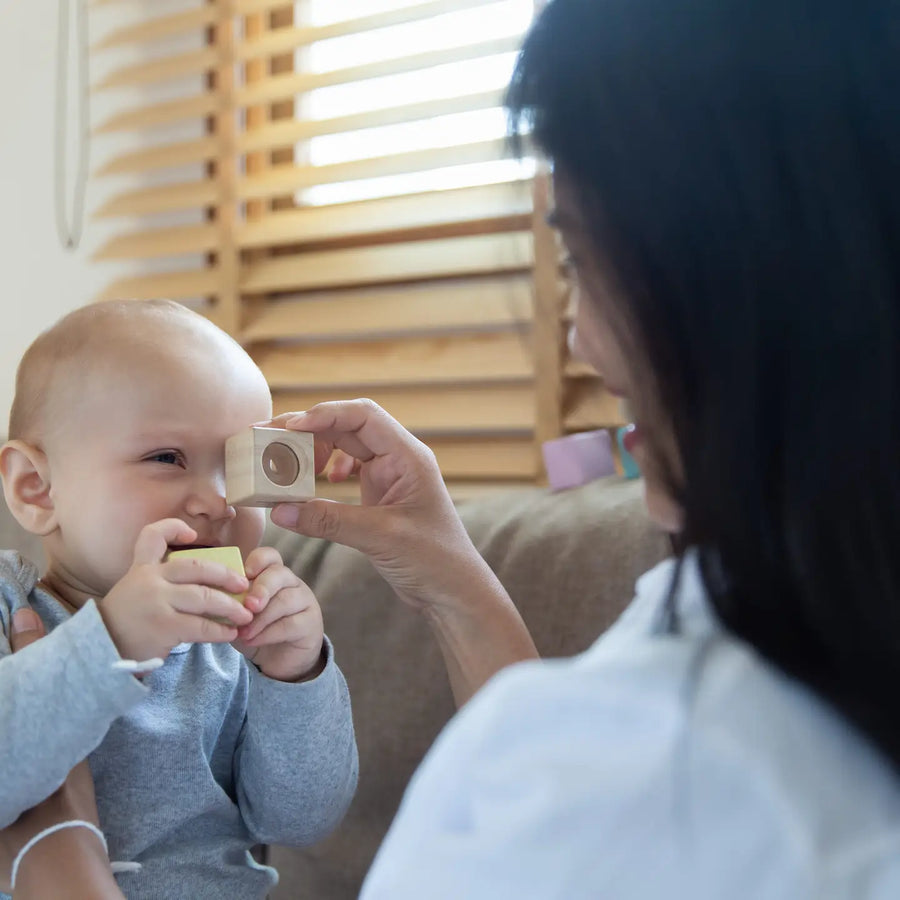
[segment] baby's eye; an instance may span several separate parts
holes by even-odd
[[[166,450],[152,454],[146,458],[147,461],[156,462],[167,465],[175,465],[184,466],[184,459],[181,453],[175,450]]]

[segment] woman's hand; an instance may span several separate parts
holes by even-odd
[[[282,504],[273,509],[272,522],[300,533],[345,544],[365,553],[401,599],[418,608],[437,605],[446,594],[454,598],[459,588],[459,563],[481,569],[480,558],[469,539],[446,490],[432,451],[371,400],[355,400],[319,404],[305,413],[287,413],[272,421],[274,426],[315,433],[316,472],[320,474],[331,461],[329,480],[342,482],[353,475],[359,476],[361,506],[316,499],[299,504]],[[447,571],[450,562],[457,562],[453,571]]]
[[[108,899],[123,897],[114,880],[105,849],[98,837],[88,829],[79,827],[61,830],[42,839],[28,851],[19,866],[15,896],[21,899],[54,897]],[[74,767],[60,788],[41,803],[24,813],[12,824],[0,832],[0,891],[10,893],[11,867],[18,853],[32,837],[49,827],[69,820],[82,820],[99,825],[93,778],[86,759]],[[10,642],[14,652],[19,652],[44,635],[43,623],[31,609],[20,609],[14,616]]]
[[[324,402],[305,412],[282,414],[271,425],[315,434],[316,472],[321,473],[331,461],[330,480],[341,481],[358,474],[361,492],[360,505],[317,499],[298,504],[280,504],[270,514],[274,523],[304,535],[335,541],[363,551],[401,599],[426,613],[444,653],[457,702],[463,703],[488,677],[508,663],[536,656],[534,645],[508,595],[471,542],[448,493],[432,451],[371,400]]]

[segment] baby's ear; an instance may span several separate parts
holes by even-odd
[[[48,461],[43,451],[21,440],[11,440],[0,447],[0,471],[6,503],[19,524],[29,532],[41,536],[49,534],[56,526],[54,506],[50,494],[50,473]]]

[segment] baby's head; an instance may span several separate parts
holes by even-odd
[[[165,518],[180,518],[197,531],[199,545],[236,544],[245,555],[260,542],[265,517],[261,510],[229,507],[224,500],[224,444],[227,437],[271,416],[271,396],[263,374],[238,343],[203,317],[172,301],[128,301],[92,305],[72,312],[35,340],[20,362],[7,442],[0,452],[0,464],[7,503],[25,529],[42,536],[53,583],[70,585],[75,591],[94,596],[103,596],[128,570],[137,535],[146,524]]]

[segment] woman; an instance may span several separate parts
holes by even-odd
[[[575,345],[635,411],[632,448],[645,472],[650,512],[678,534],[679,555],[642,578],[627,614],[587,653],[573,661],[513,666],[497,676],[450,724],[419,769],[365,885],[362,897],[869,898],[900,897],[900,725],[893,694],[900,677],[900,474],[900,115],[900,9],[892,2],[819,0],[552,0],[526,39],[508,99],[514,121],[528,126],[554,165],[558,224],[579,282]],[[360,475],[362,507],[316,501],[272,511],[279,525],[362,548],[403,598],[426,614],[444,653],[457,699],[464,703],[494,672],[535,652],[507,597],[468,542],[428,451],[378,408],[360,401],[325,405],[279,423],[317,433],[320,464],[337,447],[336,478]]]

